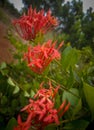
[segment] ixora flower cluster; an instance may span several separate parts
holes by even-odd
[[[28,63],[28,65],[31,69],[33,71],[36,73],[41,74],[46,68],[50,63],[52,60],[56,59],[60,59],[60,53],[58,51],[61,46],[62,46],[63,42],[61,43],[57,49],[55,49],[55,46],[56,42],[52,43],[52,40],[50,40],[48,41],[42,45],[40,45],[40,44],[34,47],[28,47],[28,52],[24,54],[24,59],[26,59]]]
[[[49,30],[51,30],[53,27],[58,25],[58,22],[56,18],[52,16],[51,17],[51,13],[50,9],[46,14],[44,11],[45,10],[42,10],[38,12],[37,13],[36,9],[33,10],[31,6],[28,10],[28,14],[27,15],[25,14],[18,20],[13,21],[13,25],[14,24],[16,29],[18,33],[23,39],[28,40],[32,40],[36,38],[36,37],[39,33],[44,34]]]
[[[70,107],[70,103],[66,104],[67,103],[65,99],[64,101],[58,109],[55,109],[55,97],[57,93],[60,86],[57,86],[57,88],[54,88],[51,83],[50,81],[49,83],[49,87],[50,85],[49,89],[47,89],[43,87],[43,82],[40,86],[40,90],[38,90],[38,91],[35,95],[33,101],[31,98],[29,101],[30,103],[21,110],[23,112],[24,111],[28,114],[27,119],[25,122],[22,122],[20,114],[18,117],[18,126],[13,129],[16,130],[26,130],[30,129],[39,130],[44,130],[44,128],[48,125],[52,123],[56,123],[58,125],[60,124],[59,120],[69,108]]]
[[[29,99],[29,104],[22,109],[21,112],[23,112],[27,114],[27,118],[23,121],[21,115],[18,115],[18,125],[14,127],[14,130],[27,130],[31,129],[38,130],[44,130],[44,128],[48,125],[52,123],[56,123],[58,125],[60,124],[60,120],[66,111],[69,109],[70,105],[66,100],[64,101],[63,102],[57,110],[55,107],[55,97],[60,87],[61,86],[58,86],[54,88],[49,80],[49,88],[45,88],[43,82],[40,86],[40,88],[36,94],[35,94],[33,99]],[[34,41],[34,40],[37,36],[39,33],[44,34],[49,30],[58,25],[58,22],[56,18],[51,15],[51,11],[50,10],[46,13],[42,10],[38,12],[37,13],[36,9],[33,10],[31,6],[28,10],[27,16],[25,13],[20,19],[16,20],[14,20],[13,23],[18,33],[23,39],[31,41],[31,40]],[[47,40],[49,41],[42,43],[44,44],[38,44],[34,46],[30,46],[29,45],[28,50],[24,55],[24,60],[26,60],[28,65],[32,71],[38,74],[42,74],[51,62],[55,59],[60,59],[61,56],[60,55],[59,50],[60,48],[63,44],[63,42],[59,44],[59,45],[56,49],[55,47],[57,42],[56,41],[54,42],[51,40]]]

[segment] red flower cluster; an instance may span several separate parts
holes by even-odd
[[[48,125],[52,123],[56,123],[58,126],[60,122],[59,121],[59,117],[63,116],[64,113],[69,109],[70,105],[70,104],[69,102],[66,106],[66,101],[63,102],[61,106],[60,106],[58,110],[54,108],[55,102],[54,103],[55,99],[54,98],[57,92],[58,92],[59,86],[57,88],[53,88],[51,84],[51,82],[49,82],[50,87],[49,89],[41,88],[43,87],[43,83],[42,82],[41,87],[40,89],[34,97],[34,100],[30,99],[29,102],[30,102],[29,105],[25,106],[21,111],[23,112],[24,111],[28,114],[27,119],[25,122],[22,122],[20,114],[18,117],[18,126],[15,127],[14,130],[28,130],[30,128],[36,130],[44,130],[44,128]]]
[[[45,10],[42,10],[38,12],[37,13],[36,9],[33,10],[31,6],[28,10],[28,11],[27,15],[24,14],[20,19],[16,20],[13,21],[13,25],[14,24],[16,29],[18,33],[23,39],[27,40],[31,40],[35,39],[36,35],[38,35],[40,33],[45,34],[47,31],[52,29],[53,27],[58,25],[58,23],[57,19],[53,16],[52,17],[50,9],[46,14],[44,11]]]
[[[50,81],[49,83],[49,89],[45,88],[43,88],[43,82],[40,86],[40,88],[38,91],[35,95],[33,100],[31,99],[29,100],[29,104],[22,109],[21,112],[25,112],[27,114],[27,118],[24,122],[19,114],[18,119],[18,126],[15,127],[14,130],[27,130],[31,129],[38,130],[44,130],[44,128],[48,125],[52,123],[56,123],[57,125],[60,123],[59,118],[62,117],[65,112],[69,109],[70,105],[70,103],[69,102],[66,106],[66,99],[57,110],[55,107],[55,97],[58,91],[59,87],[58,85],[55,89],[52,85]],[[36,9],[33,10],[31,6],[28,10],[28,11],[27,15],[24,14],[20,19],[16,20],[14,20],[13,24],[14,24],[16,29],[20,36],[26,40],[34,40],[38,34],[45,34],[47,31],[52,29],[53,27],[58,25],[58,22],[56,18],[51,15],[51,11],[50,10],[46,13],[42,10],[38,12],[37,13]],[[28,65],[31,69],[33,71],[38,74],[40,74],[45,70],[52,60],[56,59],[60,59],[60,54],[58,51],[63,44],[63,41],[57,48],[56,50],[55,46],[57,42],[52,42],[52,40],[50,40],[42,44],[41,46],[39,43],[38,45],[29,47],[27,52],[24,55],[24,59],[27,61]]]
[[[55,46],[56,42],[52,43],[52,40],[49,40],[49,41],[45,43],[42,45],[38,45],[34,47],[30,47],[28,48],[28,52],[24,54],[24,59],[26,59],[28,63],[28,65],[31,69],[33,71],[36,73],[41,74],[46,68],[50,63],[51,61],[55,59],[59,59],[60,57],[60,53],[58,52],[59,48],[63,45],[63,42],[61,43],[57,49],[55,49]]]

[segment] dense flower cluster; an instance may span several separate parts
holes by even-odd
[[[14,20],[13,23],[18,33],[23,39],[28,40],[32,40],[36,38],[36,37],[39,33],[44,34],[49,30],[50,30],[54,27],[58,25],[58,23],[57,19],[53,16],[52,17],[50,9],[46,14],[44,11],[45,10],[42,10],[38,12],[37,13],[36,9],[33,10],[31,6],[28,10],[27,16],[25,13],[20,19],[16,20]]]
[[[29,105],[25,106],[21,111],[23,112],[24,111],[26,112],[28,116],[27,115],[27,120],[24,122],[23,123],[20,114],[18,117],[18,126],[15,127],[14,130],[28,130],[29,128],[36,130],[44,130],[44,128],[48,125],[52,123],[56,123],[58,126],[60,122],[59,123],[59,118],[63,116],[65,112],[69,109],[70,105],[70,104],[69,102],[66,106],[66,100],[63,102],[59,108],[60,109],[55,109],[55,97],[58,91],[59,87],[58,85],[55,89],[51,84],[51,82],[49,82],[50,87],[51,88],[47,89],[43,87],[43,83],[42,82],[41,87],[35,95],[34,98],[34,100],[30,99],[29,102],[30,102]]]
[[[45,43],[42,45],[38,45],[34,47],[30,47],[28,48],[28,52],[24,54],[24,59],[26,59],[28,63],[28,65],[31,69],[33,71],[39,74],[41,74],[46,68],[50,63],[52,60],[56,59],[60,59],[60,53],[58,51],[61,46],[62,46],[63,42],[61,43],[57,49],[55,49],[56,42],[52,43],[52,40],[49,40],[49,41]]]

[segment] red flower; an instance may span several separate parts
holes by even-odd
[[[38,12],[37,13],[36,9],[33,10],[31,6],[28,10],[28,11],[27,15],[24,14],[20,19],[16,20],[13,21],[13,23],[18,33],[23,39],[28,40],[32,40],[36,38],[36,34],[37,35],[40,33],[44,34],[45,33],[49,30],[51,30],[53,27],[58,25],[58,23],[57,19],[53,16],[52,17],[50,9],[46,14],[44,11],[45,10],[42,10]]]
[[[21,117],[22,116],[18,115],[18,121],[17,119],[18,123],[18,126],[14,127],[14,130],[28,130],[30,128],[31,124],[30,117],[31,119],[31,115],[30,113],[27,119],[27,121],[23,122],[22,123]]]
[[[58,86],[55,88],[53,87],[50,81],[49,81],[48,85],[49,83],[49,89],[45,89],[43,86],[44,82],[43,81],[40,85],[40,88],[35,95],[34,98],[38,98],[36,97],[41,98],[45,97],[46,99],[50,99],[48,98],[53,99],[57,93],[59,88],[61,87],[59,86]]]
[[[43,87],[43,83],[40,85],[41,87],[39,91],[37,93],[34,97],[34,100],[30,99],[29,102],[29,104],[22,109],[21,112],[25,111],[27,114],[27,120],[24,122],[23,123],[20,116],[18,116],[18,126],[15,127],[14,130],[28,130],[29,128],[36,130],[44,130],[44,128],[48,125],[52,123],[56,123],[58,126],[60,122],[59,123],[59,118],[64,115],[65,112],[69,109],[70,105],[70,104],[69,102],[66,106],[66,100],[62,103],[58,110],[56,109],[55,108],[55,99],[52,98],[54,98],[53,95],[55,96],[58,91],[59,87],[53,88],[51,84],[51,82],[49,82],[50,87],[49,89],[43,88],[42,87]]]
[[[40,74],[45,70],[52,60],[56,59],[60,59],[60,52],[59,54],[58,50],[61,46],[63,43],[61,43],[59,47],[56,49],[55,50],[55,46],[56,42],[52,43],[52,40],[49,40],[49,41],[45,43],[42,45],[38,45],[34,47],[30,47],[28,48],[28,52],[24,54],[24,59],[26,59],[28,63],[28,65],[31,69],[33,71],[36,73]]]
[[[49,109],[49,113],[43,120],[46,125],[48,125],[52,123],[56,123],[58,126],[60,122],[59,122],[57,110],[55,109],[51,109],[50,111]]]

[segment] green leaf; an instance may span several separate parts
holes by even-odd
[[[77,82],[81,84],[82,82],[81,77],[79,77],[79,76],[74,70],[73,72],[74,78]]]
[[[75,107],[79,101],[79,98],[78,97],[79,97],[79,92],[78,89],[75,88],[71,88],[68,90],[73,93],[73,94],[70,93],[66,91],[64,91],[62,99],[63,99],[63,102],[64,100],[68,100],[70,102],[71,106]],[[75,95],[72,95],[75,94]],[[75,96],[76,95],[76,96]],[[77,96],[78,96],[78,97]]]
[[[37,91],[35,90],[38,89],[39,89],[40,84],[37,80],[33,79],[33,90]]]
[[[20,89],[19,88],[16,84],[13,92],[13,94],[14,94],[18,93]]]
[[[88,84],[84,82],[83,84],[83,88],[86,99],[87,102],[90,108],[92,116],[92,119],[94,119],[94,99],[93,101],[94,97],[94,87],[93,87]]]
[[[72,114],[72,118],[77,114],[79,114],[77,113],[81,110],[82,106],[82,102],[80,98],[77,104],[73,110]]]
[[[1,105],[5,105],[8,101],[7,97],[5,95],[3,96],[2,97],[0,103],[1,101]]]
[[[62,54],[62,63],[63,69],[68,70],[71,66],[73,68],[78,61],[79,55],[78,56],[78,51],[74,48],[73,48],[70,46],[69,46],[66,48],[65,49]]]
[[[9,85],[10,85],[14,87],[13,94],[14,94],[18,93],[20,89],[19,88],[13,81],[11,77],[9,77],[7,81]]]
[[[30,97],[29,93],[26,91],[24,91],[24,96],[26,97]]]
[[[86,130],[86,129],[89,124],[89,122],[85,120],[77,120],[73,121],[71,123],[67,123],[64,127],[63,129],[66,130]]]
[[[74,76],[73,72],[72,67],[70,67],[69,72],[69,77],[67,79],[67,85],[65,85],[69,88],[73,85],[74,81]]]
[[[1,70],[6,68],[7,66],[5,62],[1,62],[3,63],[0,65],[0,68]]]
[[[18,125],[17,124],[17,122],[15,118],[11,118],[8,123],[6,129],[7,130],[13,130],[14,126]]]
[[[11,106],[13,110],[14,109],[15,111],[15,107],[16,109],[19,103],[17,99],[13,99],[11,102]]]
[[[9,77],[7,81],[9,85],[14,86],[15,86],[15,85],[11,77]]]
[[[69,103],[70,101],[70,108],[68,112],[68,118],[73,118],[78,114],[79,114],[80,111],[82,107],[82,102],[80,96],[79,97],[79,92],[77,88],[70,88],[69,91],[71,92],[65,91],[64,90],[62,97],[62,101],[67,100]]]
[[[31,89],[30,96],[32,99],[33,97],[35,94],[36,93],[32,90]]]
[[[30,83],[25,83],[23,86],[24,90],[27,91],[31,88]]]

